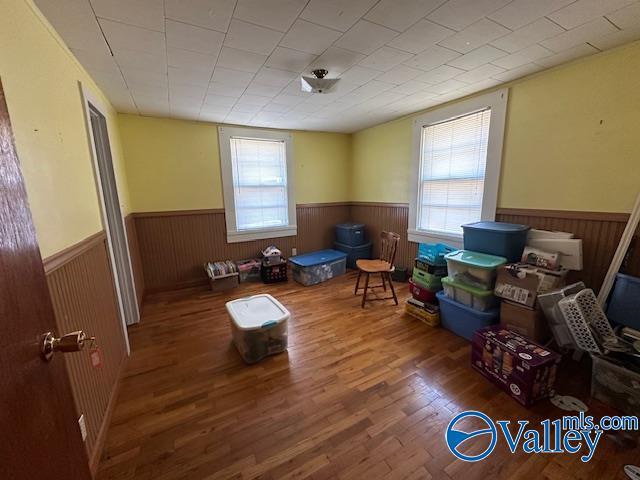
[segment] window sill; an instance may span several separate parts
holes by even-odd
[[[249,241],[292,236],[297,235],[297,226],[292,226],[273,228],[256,230],[244,231],[227,232],[227,243],[236,243]]]
[[[453,247],[463,249],[463,235],[458,235],[425,231],[412,229],[408,229],[408,239],[410,242],[421,243],[428,243],[432,244],[437,243],[443,243]]]

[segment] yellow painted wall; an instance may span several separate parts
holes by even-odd
[[[223,200],[217,124],[125,114],[120,114],[118,120],[124,155],[132,210],[138,212],[222,208]],[[318,132],[293,131],[295,173],[296,203],[317,203],[343,201],[348,199],[349,181],[350,135]]]
[[[102,228],[88,141],[77,82],[81,82],[106,104],[113,155],[123,212],[218,208],[223,207],[217,129],[213,124],[115,114],[101,92],[30,0],[0,0],[0,70],[42,253],[46,257],[89,236]],[[635,43],[522,79],[511,84],[499,201],[501,207],[629,212],[640,185],[640,81],[640,43]],[[408,202],[411,155],[411,116],[348,135],[317,132],[293,132],[296,167],[296,200],[299,204],[344,201]]]
[[[80,94],[77,81],[80,81],[109,108],[107,117],[116,174],[124,213],[130,211],[116,121],[116,115],[98,88],[66,47],[57,34],[30,0],[0,0],[0,78],[3,84],[19,156],[42,254],[46,257],[80,241],[102,229],[102,224]]]
[[[640,41],[630,45],[589,57],[511,83],[498,205],[504,208],[520,208],[614,212],[630,212],[640,187]],[[352,201],[409,202],[409,184],[411,159],[412,116],[356,132],[353,137],[352,180]]]

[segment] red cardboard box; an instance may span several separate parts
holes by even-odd
[[[474,332],[472,347],[472,367],[503,390],[518,402],[527,407],[539,400],[553,395],[557,367],[561,359],[560,355],[545,348],[511,331],[505,329],[501,326],[490,326]]]

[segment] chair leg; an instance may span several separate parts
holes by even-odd
[[[386,292],[387,289],[385,280],[385,276],[384,272],[381,272],[381,277],[383,290]]]
[[[396,305],[398,305],[398,301],[391,277],[390,273],[387,273],[387,279],[389,283],[392,293],[395,304]]]
[[[357,295],[359,287],[361,277],[362,273],[362,270],[359,270],[356,284],[355,288],[354,295]]]
[[[369,281],[369,273],[365,273],[366,277],[365,276],[365,281],[364,292],[362,300],[361,307],[364,308],[365,306],[366,299]]]

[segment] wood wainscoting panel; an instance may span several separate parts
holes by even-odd
[[[573,273],[572,280],[583,280],[585,284],[597,292],[601,285],[619,242],[628,218],[627,214],[613,213],[507,209],[498,209],[496,219],[499,221],[529,225],[533,228],[570,232],[574,233],[575,237],[583,240],[584,271]],[[353,203],[351,207],[351,220],[365,223],[370,237],[374,239],[374,254],[378,253],[379,233],[383,230],[391,230],[401,234],[401,241],[398,248],[397,265],[411,267],[417,252],[417,244],[407,241],[408,215],[408,204]],[[636,275],[640,272],[628,272]]]
[[[381,230],[393,231],[401,235],[395,265],[411,269],[417,252],[417,243],[409,242],[407,236],[409,208],[407,204],[363,202],[297,205],[298,236],[228,244],[226,240],[226,230],[224,209],[194,211],[138,213],[134,214],[145,287],[150,292],[200,284],[206,281],[202,265],[207,260],[254,258],[265,245],[276,244],[288,257],[294,247],[301,253],[332,247],[335,237],[333,225],[347,220],[364,223],[368,238],[374,243],[373,256],[379,255],[379,238]],[[614,213],[512,209],[498,209],[496,218],[500,221],[526,224],[536,228],[571,232],[583,240],[584,270],[572,275],[571,280],[580,279],[598,291],[626,224],[628,214]],[[632,270],[640,268],[637,255],[628,262]],[[627,271],[637,275],[638,271]]]
[[[378,257],[380,244],[380,233],[383,231],[391,231],[399,234],[401,238],[397,248],[395,266],[411,269],[417,254],[417,250],[418,244],[408,241],[408,211],[409,209],[407,204],[395,204],[355,202],[351,204],[351,218],[352,220],[366,225],[365,229],[367,236],[373,243],[373,255]]]
[[[105,234],[92,235],[90,244],[79,242],[77,252],[66,251],[65,263],[53,262],[51,258],[44,261],[48,284],[56,317],[56,333],[60,335],[77,330],[84,330],[88,335],[95,336],[103,356],[102,368],[92,368],[89,349],[80,352],[61,355],[52,361],[65,361],[70,380],[78,415],[84,415],[87,429],[86,447],[93,467],[99,458],[100,446],[106,430],[102,425],[108,421],[109,414],[108,407],[114,404],[113,398],[117,389],[120,373],[126,358],[126,346],[123,334]]]
[[[330,247],[334,239],[334,224],[349,220],[349,204],[333,204],[298,205],[297,210],[298,235],[294,236],[235,243],[227,243],[225,217],[224,210],[207,210],[183,212],[159,212],[134,214],[145,287],[147,292],[152,292],[174,288],[190,286],[207,282],[203,266],[206,261],[230,259],[235,260],[256,257],[263,248],[271,244],[277,245],[283,252],[286,257],[290,256],[292,248],[297,248],[298,254]]]
[[[497,219],[505,222],[525,224],[537,229],[562,231],[574,233],[576,238],[583,239],[583,271],[572,273],[572,278],[584,281],[586,285],[598,292],[617,248],[628,219],[628,214],[591,212],[579,212],[565,211],[561,212],[542,210],[523,210],[499,209],[497,213]]]
[[[138,242],[138,236],[136,232],[136,225],[135,220],[132,214],[128,214],[124,219],[129,250],[134,280],[136,296],[138,304],[139,310],[142,311],[143,300],[145,287],[142,263],[140,253],[140,248]]]

